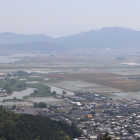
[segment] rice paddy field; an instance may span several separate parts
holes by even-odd
[[[29,72],[37,72],[36,76],[41,77],[49,80],[44,81],[47,84],[53,85],[53,86],[74,92],[77,91],[86,91],[102,93],[121,93],[125,93],[121,95],[118,94],[117,98],[126,97],[132,95],[132,97],[137,97],[140,93],[139,94],[140,88],[140,79],[137,77],[140,77],[140,56],[126,55],[124,60],[115,60],[119,56],[111,55],[102,56],[92,55],[46,55],[37,55],[25,57],[19,61],[12,63],[0,63],[0,73],[6,73],[21,70]],[[112,98],[116,97],[117,94],[114,94]]]

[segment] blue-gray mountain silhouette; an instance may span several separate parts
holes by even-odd
[[[22,35],[10,33],[9,32],[0,34],[0,50],[18,50],[37,51],[42,50],[42,51],[46,50],[51,51],[70,50],[82,50],[94,48],[99,49],[111,48],[112,49],[139,49],[140,47],[140,31],[137,31],[125,28],[119,27],[107,27],[97,30],[93,30],[74,35],[67,36],[55,38],[50,37],[43,34],[44,35],[32,35],[20,34]]]

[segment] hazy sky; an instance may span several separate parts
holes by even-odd
[[[0,0],[0,32],[11,32],[18,33],[35,34],[33,33],[40,34],[45,34],[52,37],[56,37],[74,34],[94,29],[99,29],[103,27],[107,27],[118,26],[124,27],[137,30],[140,30],[140,0]]]

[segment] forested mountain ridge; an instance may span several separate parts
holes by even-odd
[[[6,110],[2,108],[0,108],[0,140],[71,140],[75,137],[80,136],[81,133],[80,132],[74,125],[71,126],[62,122],[60,122],[54,121],[46,117],[38,116],[23,114],[24,115],[19,114],[15,114],[15,113],[8,110]]]

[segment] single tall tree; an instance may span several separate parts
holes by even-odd
[[[107,131],[100,140],[112,140],[112,139],[109,135]]]

